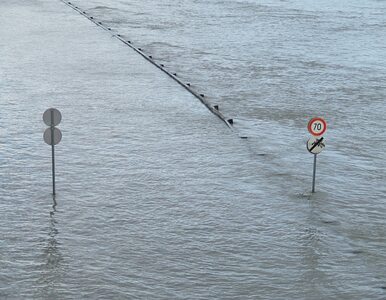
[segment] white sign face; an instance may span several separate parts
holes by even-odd
[[[60,123],[62,118],[61,114],[58,109],[52,108],[50,108],[46,110],[43,115],[43,119],[44,123],[48,126],[55,126],[59,124]]]
[[[308,131],[314,136],[320,136],[324,134],[327,128],[327,124],[325,120],[323,118],[317,117],[319,118],[314,118],[309,121],[308,126]]]
[[[43,137],[45,142],[49,145],[54,145],[58,144],[61,140],[62,139],[62,135],[61,131],[57,128],[56,127],[52,130],[51,128],[47,128],[44,133]]]
[[[311,137],[307,142],[307,149],[310,153],[315,154],[319,154],[325,147],[325,139],[322,137],[318,138],[314,137]]]

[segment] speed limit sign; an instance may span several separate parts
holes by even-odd
[[[323,135],[325,132],[327,128],[327,124],[325,120],[322,118],[318,117],[310,120],[308,124],[308,130],[312,135],[317,137]]]

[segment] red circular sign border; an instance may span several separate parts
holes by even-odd
[[[323,135],[326,131],[327,129],[327,125],[326,121],[323,118],[319,117],[315,117],[317,118],[313,118],[309,121],[308,126],[308,131],[314,136],[319,136]],[[324,125],[324,129],[321,133],[317,134],[314,134],[312,130],[312,126],[311,126],[313,122],[315,122],[316,121],[321,121]]]

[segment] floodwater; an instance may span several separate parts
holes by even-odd
[[[386,96],[386,2],[373,0],[349,1],[197,0],[193,1],[73,0],[74,4],[111,28],[111,33],[104,31],[60,1],[3,0],[0,4],[0,193],[0,299],[7,299],[323,299],[386,299],[386,293],[386,134],[385,102]],[[234,131],[230,130],[184,89],[111,35],[119,33],[187,82],[227,116],[234,119]],[[54,201],[50,193],[50,147],[41,140],[45,126],[41,120],[42,112],[51,105],[61,110],[63,139],[57,147],[57,195]],[[327,119],[326,149],[318,156],[316,194],[310,194],[313,157],[306,150],[308,120],[316,115]]]

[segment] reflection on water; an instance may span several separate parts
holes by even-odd
[[[59,295],[57,289],[59,288],[62,281],[63,273],[63,259],[60,248],[60,243],[58,240],[59,231],[57,227],[58,227],[58,222],[55,215],[57,214],[57,204],[56,197],[54,194],[52,199],[53,203],[52,208],[49,213],[49,228],[48,232],[47,243],[43,250],[43,259],[44,259],[42,271],[39,280],[39,297],[46,299],[59,299]]]
[[[57,203],[54,195],[53,197],[53,202],[52,211],[50,211],[50,229],[49,233],[48,244],[44,251],[46,256],[47,256],[47,265],[46,263],[47,270],[51,270],[53,274],[55,274],[59,268],[62,258],[59,249],[59,244],[57,240],[57,236],[59,232],[57,228],[56,229],[57,223],[55,216]]]

